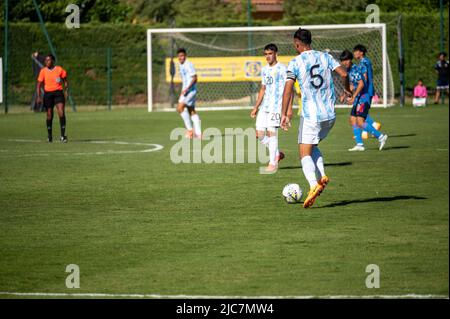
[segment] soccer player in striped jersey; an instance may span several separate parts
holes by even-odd
[[[41,89],[44,85],[44,93],[43,102],[47,112],[46,124],[48,136],[47,142],[52,143],[53,139],[52,134],[52,127],[54,107],[56,106],[59,118],[61,134],[60,141],[66,144],[68,140],[65,134],[66,125],[65,108],[65,102],[68,92],[67,72],[62,67],[55,65],[55,56],[51,55],[46,56],[44,61],[45,67],[41,69],[37,81],[37,97],[38,103],[42,102]],[[64,85],[64,92],[63,89],[63,83]]]
[[[372,99],[375,94],[373,78],[373,68],[371,60],[366,56],[367,52],[367,48],[361,44],[359,44],[354,47],[353,52],[354,58],[359,62],[359,66],[361,70],[368,85],[368,91],[371,99],[370,103],[372,103]],[[373,126],[377,130],[381,130],[381,125],[379,122],[375,122],[368,113],[366,120],[367,124]]]
[[[325,173],[323,156],[317,145],[328,135],[334,124],[336,116],[335,109],[335,96],[332,72],[337,72],[344,81],[344,87],[348,94],[350,90],[347,71],[328,53],[311,49],[312,37],[310,30],[299,28],[294,35],[294,46],[299,55],[289,62],[287,73],[287,78],[283,95],[281,127],[285,130],[289,128],[292,115],[292,106],[290,102],[295,81],[299,81],[302,94],[302,111],[299,128],[298,138],[299,150],[303,172],[310,186],[310,189],[303,205],[304,209],[312,206],[315,200],[321,193],[330,180]]]
[[[186,137],[189,138],[201,138],[201,124],[199,116],[195,110],[195,104],[197,92],[197,85],[196,87],[197,79],[196,70],[191,62],[187,60],[187,54],[185,48],[179,48],[177,51],[177,56],[179,63],[179,71],[182,81],[182,91],[179,98],[177,109],[177,111],[181,116],[184,122],[186,129]]]
[[[352,105],[350,119],[350,123],[353,129],[355,138],[357,144],[348,151],[364,151],[365,149],[361,135],[363,129],[364,130],[373,135],[379,140],[379,150],[382,150],[387,140],[388,136],[375,129],[374,127],[365,121],[369,112],[371,102],[370,87],[364,76],[364,70],[361,70],[360,66],[353,64],[353,55],[349,50],[344,50],[340,56],[340,60],[343,66],[347,69],[353,93],[351,97],[348,98],[347,102]]]
[[[259,92],[255,106],[251,112],[251,117],[256,119],[256,125],[257,137],[262,144],[268,147],[270,160],[265,172],[274,172],[277,170],[279,161],[284,158],[284,153],[278,150],[278,128],[280,128],[282,100],[284,87],[286,79],[286,66],[277,61],[277,55],[278,49],[275,44],[267,44],[264,49],[264,55],[268,65],[263,67],[261,73],[262,79],[261,88]]]

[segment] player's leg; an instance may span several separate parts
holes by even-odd
[[[349,119],[349,122],[352,128],[356,144],[353,148],[349,149],[349,151],[363,151],[365,150],[363,141],[362,136],[362,131],[361,127],[357,124],[357,107],[356,105],[352,107],[351,115]]]
[[[270,126],[267,129],[268,144],[269,152],[269,164],[265,171],[268,171],[273,172],[277,170],[278,166],[279,157],[278,144],[278,130],[276,127]]]
[[[298,138],[299,149],[299,153],[301,160],[302,170],[305,177],[309,184],[310,189],[303,205],[304,209],[312,206],[315,200],[323,190],[323,187],[318,182],[316,174],[316,170],[317,168],[312,157],[314,147],[316,147],[320,140],[319,134],[320,132],[320,123],[313,123],[306,121],[301,117],[300,122]]]
[[[44,108],[45,106],[47,112],[46,117],[46,125],[47,129],[48,137],[47,141],[50,143],[52,142],[52,131],[53,113],[54,101],[53,96],[51,93],[47,93],[45,94],[44,95]]]
[[[202,136],[201,126],[201,122],[200,118],[198,114],[195,110],[195,108],[193,105],[192,107],[188,106],[187,108],[189,112],[190,116],[191,119],[193,124],[195,136],[197,138],[201,138]]]
[[[55,104],[58,114],[60,125],[60,129],[61,135],[60,139],[62,143],[67,143],[67,137],[65,133],[66,127],[65,105],[65,101],[64,94],[61,92],[55,96]]]
[[[260,143],[266,147],[269,148],[269,137],[266,133],[267,127],[267,113],[263,111],[260,110],[257,114],[255,127],[256,125],[256,136]]]
[[[191,120],[193,125],[194,130],[194,134],[196,138],[202,138],[201,125],[201,121],[199,116],[195,110],[196,95],[196,91],[190,91],[185,97],[184,102],[187,107],[189,114]]]
[[[440,88],[438,85],[436,88],[435,99],[434,104],[438,104],[439,103],[440,95]]]
[[[317,144],[313,149],[312,154],[312,158],[315,164],[316,168],[316,172],[318,183],[322,188],[322,192],[331,179],[327,176],[325,172],[324,161],[323,156]],[[319,142],[325,139],[335,124],[335,120],[328,120],[330,121],[320,122]]]
[[[324,163],[323,156],[318,146],[314,146],[312,152],[311,156],[316,167],[316,175],[318,183],[322,183],[326,185],[328,182],[328,178],[325,173]]]
[[[383,149],[388,137],[386,134],[384,134],[376,129],[372,125],[368,125],[367,121],[366,123],[366,118],[369,112],[370,107],[369,103],[365,102],[365,103],[360,104],[357,110],[357,123],[359,127],[363,130],[367,131],[370,134],[377,138],[379,142],[379,150]]]
[[[193,134],[193,129],[191,120],[189,112],[186,105],[184,103],[181,98],[180,98],[179,102],[177,106],[177,111],[180,115],[184,123],[186,130],[186,132],[185,137],[190,138],[192,138]]]

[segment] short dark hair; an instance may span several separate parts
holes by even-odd
[[[310,31],[306,29],[299,28],[294,34],[294,39],[296,39],[303,43],[303,44],[310,45],[312,42],[312,36]]]
[[[340,61],[351,60],[353,60],[353,53],[348,50],[344,50],[340,55]]]
[[[264,51],[268,50],[276,52],[278,52],[278,48],[275,44],[271,43],[269,44],[268,44],[264,47]]]
[[[55,56],[52,54],[48,54],[47,57],[50,57],[53,62],[57,61],[56,60]]]
[[[177,50],[177,54],[182,53],[184,53],[186,56],[187,52],[186,54],[186,49],[182,48],[180,48]]]
[[[423,82],[422,78],[420,78],[419,77],[418,82]]]
[[[358,51],[362,52],[365,55],[367,53],[367,49],[364,45],[360,44],[356,45],[353,49],[353,52]]]
[[[445,58],[447,56],[446,52],[443,51],[439,53],[439,56],[443,55]]]

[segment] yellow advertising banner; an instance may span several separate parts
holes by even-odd
[[[261,81],[261,70],[267,63],[264,56],[259,57],[253,56],[247,56],[245,57],[239,56],[237,57],[189,57],[189,61],[194,65],[198,78],[198,82],[247,82],[251,81],[256,82]],[[165,68],[166,70],[166,81],[171,82],[170,67],[171,58],[166,58]],[[174,57],[175,70],[174,83],[181,83],[181,79],[178,70],[178,60]],[[286,65],[296,56],[278,56],[278,61]]]

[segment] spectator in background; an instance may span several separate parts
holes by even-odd
[[[417,84],[414,88],[413,95],[413,106],[417,107],[426,105],[426,100],[428,95],[427,90],[427,89],[423,84],[423,83],[422,79],[419,79]]]
[[[40,53],[39,51],[34,51],[31,56],[32,62],[33,77],[35,81],[39,75],[40,71],[44,66],[45,60],[45,56]],[[35,111],[36,112],[40,112],[44,111],[43,103],[38,103],[36,87],[36,82],[34,82],[34,86],[32,99],[31,104],[31,110]],[[41,94],[43,95],[43,88]]]
[[[442,92],[447,91],[447,96],[449,93],[449,62],[450,61],[446,60],[446,55],[447,56],[445,52],[441,52],[439,55],[439,59],[435,65],[435,69],[438,75],[437,85],[436,90],[436,94],[434,103],[438,105],[441,93]]]

